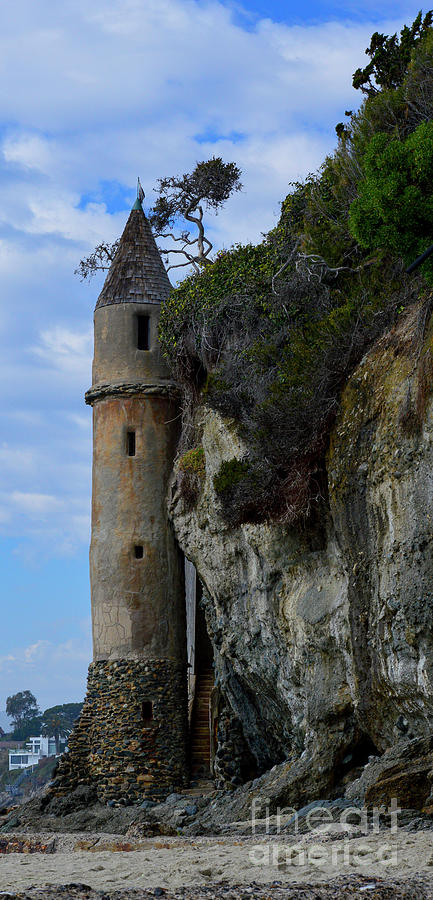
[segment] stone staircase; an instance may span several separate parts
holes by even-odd
[[[212,690],[214,686],[214,674],[212,668],[204,670],[197,675],[194,704],[191,723],[190,750],[191,778],[196,779],[210,776],[210,702]]]
[[[215,791],[215,782],[210,780],[208,779],[194,779],[191,786],[185,789],[179,790],[179,794],[193,800],[207,795]]]

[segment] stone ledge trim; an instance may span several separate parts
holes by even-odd
[[[175,399],[179,396],[179,386],[174,382],[168,382],[165,384],[151,384],[138,382],[136,383],[124,383],[106,384],[98,385],[89,389],[85,394],[85,401],[87,405],[91,405],[99,400],[112,396],[123,396],[144,395],[168,397]]]
[[[100,309],[105,307],[127,303],[132,303],[161,306],[161,299],[151,299],[150,294],[142,292],[135,292],[131,289],[129,292],[132,296],[125,297],[123,292],[113,296],[113,298],[100,303],[99,300],[95,310]]]

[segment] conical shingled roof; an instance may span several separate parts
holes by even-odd
[[[152,234],[150,226],[138,201],[136,201],[127,222],[116,253],[96,305],[96,309],[104,306],[129,302],[159,303],[167,297],[172,288]]]

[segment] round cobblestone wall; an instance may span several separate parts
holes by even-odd
[[[143,798],[158,799],[166,796],[172,791],[186,786],[188,778],[187,755],[187,696],[186,671],[171,660],[154,660],[148,661],[103,661],[90,664],[87,695],[82,713],[69,740],[69,752],[62,757],[52,793],[59,796],[69,793],[80,784],[87,783],[95,785],[99,799],[104,802],[123,800],[131,804]]]

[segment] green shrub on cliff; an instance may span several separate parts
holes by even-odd
[[[406,264],[410,263],[433,243],[433,122],[424,122],[405,140],[392,140],[388,134],[380,133],[371,138],[363,159],[363,176],[358,189],[358,196],[351,205],[349,217],[350,230],[360,245],[369,251],[378,246],[398,256],[402,256]],[[433,262],[430,258],[423,266],[423,275],[433,285]]]
[[[190,410],[200,396],[223,415],[235,418],[249,450],[248,459],[227,467],[217,475],[215,485],[227,520],[234,524],[278,516],[290,521],[310,511],[311,504],[327,494],[323,474],[323,458],[330,426],[337,411],[339,394],[348,374],[372,340],[393,320],[398,306],[407,302],[408,292],[401,289],[401,268],[383,260],[381,272],[374,264],[357,272],[340,272],[338,277],[311,278],[290,264],[278,280],[273,278],[293,248],[293,237],[272,234],[257,248],[236,248],[219,259],[201,275],[188,278],[168,299],[161,311],[160,337],[176,379],[183,385],[186,397],[185,409]],[[189,505],[198,497],[198,483],[183,473],[181,483]],[[189,422],[186,434],[197,440]]]
[[[329,431],[336,414],[343,384],[368,347],[419,293],[420,279],[405,277],[401,257],[411,257],[424,248],[433,211],[427,172],[433,157],[430,120],[433,116],[433,35],[428,18],[413,33],[412,47],[391,87],[378,85],[342,131],[336,152],[328,156],[318,173],[295,185],[282,204],[280,221],[258,246],[238,246],[222,253],[201,273],[190,276],[173,291],[161,310],[160,339],[175,376],[184,389],[187,426],[183,441],[198,442],[192,424],[194,404],[201,398],[221,413],[235,419],[249,452],[244,461],[232,461],[216,475],[215,485],[226,519],[233,524],[277,517],[290,523],[309,512],[327,496],[324,463]],[[395,40],[388,45],[394,53]]]
[[[248,462],[235,458],[223,461],[218,472],[214,477],[213,481],[216,494],[223,495],[231,491],[233,487],[241,482],[249,472],[250,468]]]
[[[205,456],[203,447],[197,447],[188,451],[179,458],[179,469],[184,472],[193,474],[201,478],[205,477]]]
[[[192,507],[196,502],[198,498],[206,472],[205,455],[202,445],[188,450],[178,459],[178,475],[180,487],[187,506]]]

